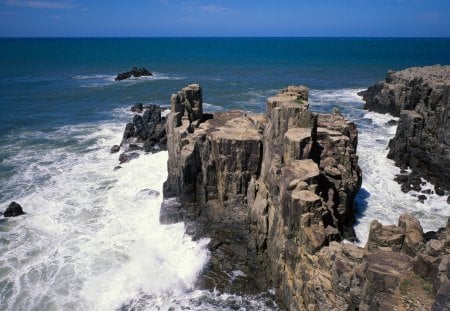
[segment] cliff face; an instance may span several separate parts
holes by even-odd
[[[394,160],[397,166],[409,166],[415,174],[422,176],[432,181],[442,188],[450,190],[450,117],[449,113],[450,99],[450,66],[439,66],[416,67],[396,72],[388,72],[385,81],[379,82],[360,93],[366,102],[365,108],[371,110],[382,113],[390,113],[400,118],[396,134],[390,143],[388,157]]]
[[[274,286],[280,304],[290,310],[363,310],[404,305],[404,298],[400,290],[404,276],[415,276],[412,268],[415,256],[426,248],[422,230],[410,230],[410,221],[416,226],[416,220],[401,221],[393,246],[384,226],[374,223],[368,245],[365,249],[339,241],[355,238],[352,228],[354,220],[353,202],[361,182],[361,175],[356,156],[357,134],[355,125],[335,111],[331,114],[318,114],[308,111],[308,90],[303,87],[288,87],[267,101],[267,115],[246,114],[241,111],[227,111],[212,115],[202,114],[200,85],[191,85],[172,96],[172,112],[168,115],[167,124],[169,159],[168,166],[169,174],[164,186],[165,200],[161,209],[161,222],[186,221],[188,232],[197,237],[210,237],[211,260],[199,281],[201,287],[244,293],[256,293]],[[448,254],[448,236],[439,236],[442,246],[431,260],[440,267],[442,254]],[[430,308],[434,298],[427,297],[426,305]],[[435,292],[447,281],[443,276]],[[433,280],[437,279],[438,271],[433,274]]]

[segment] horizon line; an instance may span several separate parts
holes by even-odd
[[[173,39],[182,39],[186,38],[199,39],[203,38],[207,39],[209,38],[213,39],[217,38],[230,39],[243,39],[264,38],[277,39],[275,38],[286,39],[309,39],[307,38],[314,39],[354,39],[450,39],[450,35],[446,37],[442,36],[369,36],[331,36],[308,36],[304,35],[298,36],[258,36],[260,35],[252,36],[189,36],[191,35],[183,36],[113,36],[91,36],[87,35],[85,36],[0,36],[0,39]]]

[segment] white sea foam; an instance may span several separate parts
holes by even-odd
[[[204,111],[207,112],[211,112],[222,111],[223,109],[223,107],[221,106],[215,105],[208,103],[204,102],[203,105]]]
[[[311,90],[311,96],[316,99],[323,104],[330,104],[331,102],[350,103],[361,102],[361,97],[357,93],[365,89],[354,88],[354,89],[350,88],[350,89],[323,90]],[[317,100],[316,103],[317,105]]]
[[[367,240],[369,225],[372,220],[376,219],[384,224],[397,224],[399,214],[408,213],[414,215],[419,219],[425,231],[434,230],[445,225],[447,217],[450,213],[450,206],[446,201],[447,197],[434,194],[427,194],[427,199],[422,203],[417,200],[417,192],[402,193],[399,185],[394,179],[396,175],[400,173],[400,169],[396,167],[393,161],[387,158],[387,145],[389,141],[395,134],[396,126],[386,126],[387,121],[394,119],[391,115],[369,112],[363,117],[372,121],[373,127],[360,130],[358,147],[359,161],[363,174],[362,189],[358,197],[360,212],[358,223],[355,227],[356,233],[362,244]]]
[[[390,115],[364,111],[362,98],[356,94],[360,89],[342,89],[340,90],[311,90],[310,103],[313,110],[325,111],[329,112],[334,107],[339,107],[347,117],[354,120],[358,126],[358,150],[359,162],[363,175],[362,186],[357,198],[357,205],[358,213],[355,229],[360,245],[364,245],[367,239],[370,222],[375,218],[384,224],[394,224],[398,222],[399,215],[403,213],[410,213],[419,219],[425,231],[434,230],[445,225],[447,218],[450,213],[450,205],[446,203],[447,196],[439,196],[435,194],[428,195],[424,203],[419,203],[416,192],[412,191],[406,194],[402,192],[400,186],[394,179],[396,175],[400,173],[400,169],[394,165],[393,161],[387,158],[389,140],[395,135],[396,126],[388,126],[387,122],[395,118]]]
[[[76,75],[71,78],[76,80],[80,80],[82,87],[103,87],[113,85],[121,85],[125,86],[148,81],[171,80],[183,80],[186,78],[182,76],[170,75],[163,73],[156,72],[152,72],[152,76],[133,77],[123,80],[119,81],[115,81],[116,75],[110,74],[103,74],[81,75]]]
[[[91,75],[77,75],[72,77],[73,79],[80,80],[96,80],[100,79],[110,81],[114,81],[115,77],[115,75],[98,74],[95,74]]]
[[[163,226],[159,224],[159,207],[162,197],[149,196],[146,190],[151,189],[162,192],[162,182],[166,177],[167,151],[151,155],[142,154],[140,158],[123,165],[120,170],[112,170],[118,163],[118,154],[109,154],[109,148],[120,140],[122,127],[105,124],[98,128],[90,125],[67,127],[48,135],[47,140],[57,140],[69,135],[76,143],[89,146],[85,151],[70,145],[58,147],[52,150],[22,150],[14,157],[6,160],[23,166],[22,174],[15,176],[9,183],[35,186],[28,192],[17,191],[14,199],[22,205],[28,214],[17,218],[2,220],[0,236],[0,294],[3,310],[26,310],[34,308],[45,310],[113,310],[142,292],[152,295],[153,299],[162,296],[174,297],[191,289],[197,276],[207,259],[206,240],[194,242],[184,234],[184,224]],[[9,202],[3,201],[0,206],[6,206]]]

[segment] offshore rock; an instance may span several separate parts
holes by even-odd
[[[133,67],[130,71],[123,72],[118,74],[115,79],[115,81],[119,81],[127,79],[133,77],[152,76],[153,74],[144,67],[143,67],[139,69],[137,67]]]
[[[166,118],[162,116],[160,106],[154,105],[143,106],[141,103],[133,106],[131,109],[135,114],[132,122],[128,123],[125,128],[122,140],[121,145],[125,150],[125,152],[136,150],[145,150],[145,152],[155,152],[167,149],[166,124]]]
[[[415,67],[396,72],[391,71],[387,73],[386,80],[379,82],[360,93],[366,102],[365,108],[371,110],[382,113],[389,113],[400,117],[395,136],[390,142],[388,157],[394,160],[397,166],[409,166],[414,174],[419,175],[431,181],[443,189],[450,190],[450,124],[449,120],[450,92],[450,66],[437,66]]]
[[[4,217],[14,217],[19,216],[25,214],[25,213],[23,210],[21,205],[13,201],[9,205],[3,213]]]

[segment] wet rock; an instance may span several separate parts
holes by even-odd
[[[420,202],[422,203],[426,202],[424,201],[427,200],[427,196],[420,194],[422,195],[418,195],[418,197],[417,197]]]
[[[434,189],[436,194],[440,196],[446,195],[445,194],[445,190],[441,187],[439,185],[435,185]]]
[[[25,214],[25,213],[22,208],[21,205],[13,201],[9,205],[3,213],[4,217],[14,217],[19,216]]]
[[[388,126],[396,126],[398,123],[398,121],[393,119],[391,120],[390,120],[385,124]]]
[[[110,153],[116,153],[120,151],[120,146],[118,145],[113,145],[115,146],[111,147]]]
[[[140,156],[139,153],[134,152],[128,153],[129,152],[120,154],[119,159],[120,164],[122,164],[130,161],[134,159],[136,159]]]
[[[129,144],[128,147],[127,151],[132,151],[143,150],[143,147],[140,146],[136,144]]]
[[[142,103],[138,103],[140,104],[136,104],[131,107],[131,111],[134,112],[138,113],[142,113],[142,112],[144,108]]]
[[[132,110],[139,112],[143,109],[143,115],[136,114],[133,118],[133,121],[127,124],[125,128],[122,140],[121,145],[124,146],[126,151],[141,150],[145,150],[145,152],[157,152],[163,150],[167,150],[166,123],[166,118],[162,116],[161,110],[160,106],[154,105],[143,106],[142,104],[132,106]]]
[[[123,72],[118,74],[115,79],[115,81],[118,81],[127,79],[133,77],[152,76],[153,74],[144,67],[143,67],[139,69],[137,67],[133,67],[130,71]]]
[[[186,212],[181,203],[175,198],[171,198],[169,199],[164,199],[161,205],[160,211],[160,215],[159,220],[161,224],[171,224],[180,222],[185,220]]]

